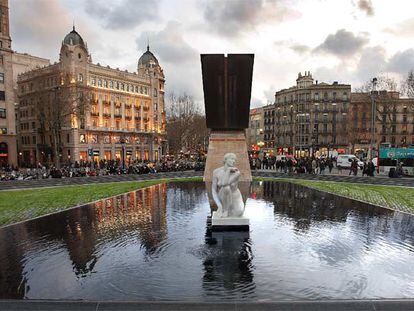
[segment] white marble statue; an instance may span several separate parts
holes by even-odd
[[[224,166],[218,168],[213,171],[212,190],[212,196],[218,208],[214,216],[218,218],[237,217],[242,217],[245,209],[243,199],[240,191],[238,187],[238,182],[241,174],[239,170],[234,166],[236,161],[236,155],[232,153],[228,153],[224,155]]]

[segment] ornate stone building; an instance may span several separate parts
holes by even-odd
[[[53,161],[57,163],[78,161],[124,159],[126,163],[135,160],[157,160],[166,153],[165,126],[164,91],[165,77],[157,59],[149,48],[139,59],[136,73],[102,66],[93,63],[86,43],[74,27],[65,37],[62,42],[59,62],[49,66],[23,73],[18,78],[19,94],[20,140],[24,163],[31,163]]]
[[[12,50],[10,33],[8,0],[0,0],[0,167],[6,164],[15,166],[18,164],[17,141],[18,124],[16,123],[15,110],[17,103],[17,98],[16,94],[17,86],[17,75],[21,72],[43,66],[49,64],[49,60],[25,54],[18,53]]]
[[[248,150],[253,151],[259,151],[264,144],[263,140],[264,126],[264,120],[263,107],[256,108],[250,109],[249,118],[249,127],[246,131],[246,136],[247,140]]]
[[[349,142],[353,153],[367,154],[372,141],[374,150],[378,150],[379,144],[384,144],[390,147],[405,147],[414,146],[414,99],[401,98],[398,92],[376,91],[369,93],[351,93],[351,104],[349,114],[349,121],[350,125],[349,136]],[[372,110],[374,104],[375,114],[375,132],[372,131]]]
[[[317,155],[328,154],[328,152],[339,153],[347,152],[348,144],[347,127],[351,88],[350,84],[339,84],[337,81],[332,84],[314,82],[314,80],[310,72],[305,72],[304,76],[299,73],[295,86],[276,92],[275,97],[275,119],[274,123],[275,139],[275,147],[278,153],[287,153],[299,156]]]

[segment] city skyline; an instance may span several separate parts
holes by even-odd
[[[10,5],[12,46],[14,50],[58,61],[58,51],[62,39],[75,22],[76,28],[88,44],[94,62],[133,71],[149,40],[151,48],[163,67],[167,78],[166,91],[186,92],[194,96],[197,102],[203,101],[199,53],[256,53],[252,92],[252,107],[273,102],[275,92],[291,86],[299,71],[311,71],[315,79],[329,83],[336,81],[357,86],[380,73],[386,74],[399,80],[414,66],[414,50],[410,41],[414,35],[414,18],[410,16],[414,8],[414,3],[407,1],[371,1],[367,0],[333,1],[266,1],[262,0],[220,2],[216,1],[143,1],[121,0],[111,2],[111,6],[96,0],[25,1],[21,0],[11,0]]]

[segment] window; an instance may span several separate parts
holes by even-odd
[[[82,54],[78,53],[78,58],[81,59],[81,55]]]
[[[103,85],[106,89],[108,86],[108,81],[107,80],[103,80]]]
[[[333,92],[333,100],[336,100],[337,93],[335,92]]]
[[[100,79],[98,79],[98,87],[102,87],[102,80]]]
[[[83,82],[83,76],[80,72],[78,75],[78,82]]]
[[[4,118],[2,119],[6,118],[6,109],[4,108],[0,108],[0,118]]]
[[[0,66],[3,66],[4,64],[3,55],[0,55]]]
[[[5,101],[5,91],[0,91],[0,100]]]
[[[315,93],[314,98],[317,102],[319,99],[319,94],[317,93]]]
[[[80,143],[86,143],[86,136],[84,134],[80,134]]]
[[[35,146],[36,142],[36,136],[32,136],[32,144],[34,144]]]
[[[0,73],[0,83],[4,83],[4,73]]]
[[[110,81],[109,82],[109,88],[111,88],[111,90],[114,86],[114,84],[112,80]]]
[[[323,96],[324,96],[324,100],[328,100],[328,94],[326,91]]]
[[[0,128],[0,134],[7,134],[7,128]]]
[[[91,80],[91,83],[94,87],[96,84],[96,79],[93,77]]]

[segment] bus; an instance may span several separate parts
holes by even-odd
[[[410,176],[414,176],[414,148],[385,148],[379,147],[379,163],[373,163],[379,166],[379,173],[384,174],[388,174],[391,168],[396,168],[397,164],[401,162],[404,174]]]

